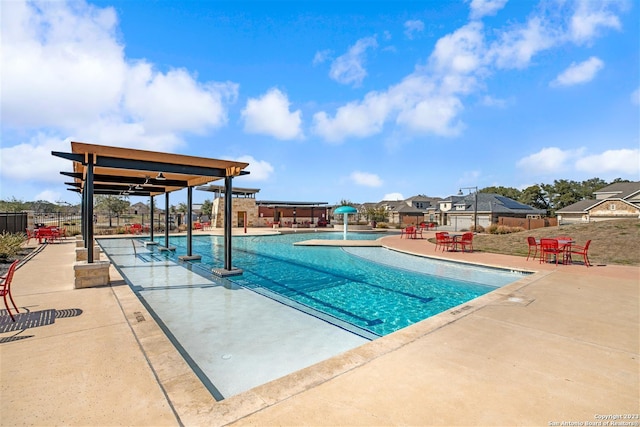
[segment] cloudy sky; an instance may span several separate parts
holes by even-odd
[[[71,169],[71,163],[51,156],[51,151],[70,151],[70,140],[249,162],[250,175],[234,179],[234,186],[260,188],[258,199],[338,203],[342,198],[357,202],[403,199],[418,194],[442,197],[457,193],[460,187],[506,186],[520,188],[557,179],[582,180],[591,178],[640,180],[640,84],[640,13],[637,1],[562,1],[469,0],[451,1],[101,1],[6,1],[1,5],[1,98],[0,198],[79,202],[79,196],[66,190],[60,171]],[[195,191],[194,202],[202,202],[209,194]],[[187,199],[183,191],[170,199],[176,204]]]

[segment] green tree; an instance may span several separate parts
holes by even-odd
[[[108,215],[109,219],[109,226],[112,226],[112,216],[118,216],[128,210],[130,206],[130,202],[126,196],[116,196],[96,195],[94,199],[94,205],[96,210],[103,213]]]
[[[535,208],[544,210],[548,213],[550,209],[549,201],[544,191],[540,185],[532,185],[523,190],[520,197],[517,200],[522,203],[526,204]]]
[[[25,210],[29,210],[29,205],[23,201],[13,197],[9,200],[0,200],[0,212],[21,212]]]
[[[487,187],[479,190],[479,193],[488,193],[501,195],[510,198],[514,200],[518,200],[521,196],[522,192],[514,187],[492,186],[494,187]]]
[[[368,206],[365,210],[364,213],[366,220],[371,221],[383,222],[388,220],[388,216],[387,212],[385,208],[381,206],[377,207]]]
[[[583,199],[581,188],[581,184],[575,181],[565,180],[554,180],[553,191],[551,198],[554,211],[566,207]]]
[[[582,198],[582,200],[594,198],[593,193],[602,188],[608,185],[605,181],[599,178],[591,178],[593,179],[586,180],[581,183],[580,191]]]
[[[211,200],[208,199],[204,201],[202,205],[201,211],[203,215],[207,215],[210,219],[212,216],[212,209],[213,205]]]

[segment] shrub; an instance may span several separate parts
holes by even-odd
[[[493,224],[484,231],[486,231],[491,234],[507,234],[519,232],[525,230],[521,227],[513,227]]]
[[[489,233],[490,234],[497,234],[496,232],[498,228],[498,225],[496,224],[491,224],[491,225],[486,228],[485,227],[485,232]]]
[[[378,222],[376,225],[376,228],[387,229],[389,228],[389,225],[386,223],[382,222]]]
[[[22,245],[26,240],[25,234],[21,233],[9,233],[5,231],[0,236],[0,258],[5,259],[11,258],[17,254],[20,250]]]
[[[481,233],[485,232],[485,228],[483,226],[479,225],[478,224],[477,228],[473,226],[471,227],[471,231],[479,233]]]

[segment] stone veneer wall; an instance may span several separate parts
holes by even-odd
[[[258,208],[253,198],[232,198],[232,227],[238,227],[238,212],[242,211],[246,212],[246,226],[251,227],[258,226]],[[219,197],[213,200],[212,213],[212,227],[219,228],[224,228],[224,197]]]
[[[640,210],[637,208],[629,204],[619,200],[606,200],[598,205],[588,212],[588,216],[582,220],[594,221],[629,218],[636,218],[640,217]],[[614,206],[614,210],[610,208]]]

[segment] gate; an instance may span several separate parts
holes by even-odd
[[[21,213],[11,212],[9,213],[0,213],[0,233],[4,232],[13,233],[25,233],[27,226],[27,213]]]

